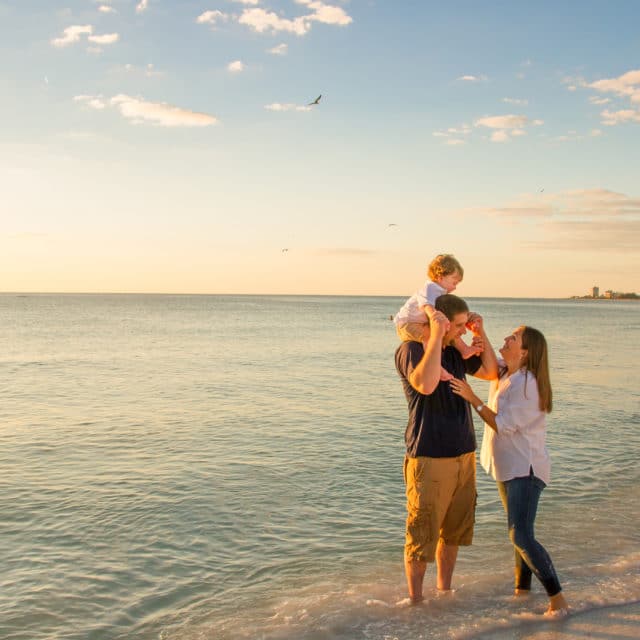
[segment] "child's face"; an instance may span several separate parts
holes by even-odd
[[[449,293],[453,292],[462,279],[461,275],[457,272],[449,274],[440,278],[437,283],[445,289]]]

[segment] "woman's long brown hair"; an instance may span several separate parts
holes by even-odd
[[[543,334],[537,329],[527,326],[522,326],[522,348],[527,350],[527,354],[525,358],[524,366],[527,370],[532,372],[537,382],[539,397],[539,407],[541,411],[548,413],[552,412],[552,391],[550,379],[548,353],[547,343]]]

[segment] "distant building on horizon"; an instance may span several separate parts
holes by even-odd
[[[599,288],[598,286],[594,286],[592,289],[592,297],[594,298],[598,298],[599,296]]]

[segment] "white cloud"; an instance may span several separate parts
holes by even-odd
[[[517,115],[507,115],[503,116],[498,116],[486,117],[476,120],[475,127],[482,126],[494,129],[500,129],[507,130],[520,129],[528,123],[528,119],[527,116]]]
[[[510,115],[505,116],[499,116],[487,117],[479,119],[475,122],[475,127],[487,127],[495,130],[490,137],[491,141],[500,143],[509,141],[511,136],[521,136],[526,134],[523,128],[530,122],[526,116]]]
[[[118,94],[107,101],[101,96],[90,96],[86,95],[76,96],[74,100],[85,104],[93,109],[102,110],[109,106],[118,109],[122,116],[136,124],[148,123],[166,127],[201,127],[214,125],[218,122],[217,118],[208,114],[200,113],[163,103],[156,103],[122,94]]]
[[[51,40],[52,45],[59,48],[71,45],[79,41],[81,35],[90,34],[94,31],[92,25],[74,25],[64,29],[63,36]]]
[[[142,13],[148,9],[149,1],[150,0],[140,0],[140,1],[136,7],[136,12],[138,13]]]
[[[505,142],[509,140],[509,134],[504,130],[497,130],[499,131],[494,131],[491,136],[491,140],[494,142]]]
[[[234,2],[246,5],[252,5],[254,6],[260,4],[260,0],[232,0],[232,2]]]
[[[282,56],[287,54],[288,50],[288,46],[286,43],[282,43],[272,48],[267,50],[269,54],[270,53],[274,55],[278,55]]]
[[[90,42],[101,45],[109,44],[113,44],[119,40],[119,33],[113,33],[111,34],[95,35],[91,35],[87,38]]]
[[[208,24],[215,25],[219,21],[228,21],[229,16],[221,11],[217,10],[210,10],[206,11],[197,17],[196,22],[200,24]]]
[[[471,82],[476,82],[485,81],[488,79],[487,76],[483,75],[479,76],[469,75],[465,75],[458,78],[456,79],[460,81]]]
[[[524,99],[520,99],[504,97],[502,101],[505,103],[520,106],[527,106],[528,104],[528,100]]]
[[[590,133],[590,136],[593,137],[597,137],[602,135],[602,131],[599,129],[592,129]]]
[[[227,70],[232,73],[238,73],[242,72],[245,68],[245,66],[243,62],[239,60],[235,60],[237,61],[230,62],[227,66]]]
[[[625,110],[621,110],[613,112],[608,110],[601,111],[601,115],[603,119],[602,123],[607,126],[613,126],[619,124],[633,122],[640,122],[640,111],[629,109]]]
[[[297,4],[307,7],[314,12],[291,19],[280,16],[274,12],[259,8],[244,9],[238,20],[239,23],[248,26],[259,33],[269,33],[286,32],[301,36],[309,32],[313,22],[341,26],[346,26],[352,23],[353,19],[340,7],[326,4],[318,0],[296,0]]]
[[[535,119],[531,122],[532,126],[542,126],[544,123],[544,121],[540,119]]]
[[[306,17],[299,17],[292,20],[284,18],[280,18],[276,13],[267,11],[260,8],[253,9],[245,9],[238,20],[239,23],[248,26],[259,33],[283,31],[300,35],[305,35],[311,27]]]
[[[306,6],[314,10],[314,13],[306,17],[310,20],[332,25],[345,26],[352,23],[352,18],[340,7],[332,5],[328,5],[318,0],[295,0],[298,4]]]
[[[537,193],[527,194],[503,206],[483,209],[469,209],[464,213],[475,217],[489,215],[508,225],[525,225],[530,232],[524,234],[526,246],[568,250],[586,250],[636,252],[640,235],[640,199],[603,189],[584,189],[553,193]]]
[[[268,110],[280,112],[285,111],[311,111],[312,107],[305,105],[298,105],[290,103],[285,104],[277,103],[273,103],[264,106],[264,108]]]
[[[90,107],[97,110],[102,110],[107,106],[103,99],[102,95],[100,96],[78,95],[73,98],[74,101],[85,104]]]
[[[590,83],[583,82],[581,86],[603,93],[608,93],[620,97],[629,99],[631,106],[640,105],[640,70],[631,70],[617,77],[598,80]],[[602,124],[609,126],[614,126],[620,124],[640,122],[640,107],[613,111],[606,109],[601,112]],[[588,99],[591,104],[603,105],[611,102],[610,98],[593,96]]]
[[[592,83],[587,86],[603,93],[613,93],[620,96],[626,96],[631,97],[632,101],[640,102],[640,70],[632,70],[616,78],[607,79],[603,79]]]
[[[451,146],[464,145],[465,141],[461,139],[455,139],[454,138],[446,140],[446,144]]]
[[[113,7],[106,5],[102,5],[98,7],[98,11],[99,11],[106,14],[109,13],[116,13],[116,11]]]

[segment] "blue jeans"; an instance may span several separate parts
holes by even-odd
[[[531,469],[529,476],[516,478],[503,482],[497,482],[499,493],[508,518],[509,537],[515,549],[515,589],[531,590],[532,572],[539,579],[549,596],[554,596],[562,590],[549,554],[535,538],[534,533],[534,524],[539,498],[546,485],[543,481],[536,477]]]

